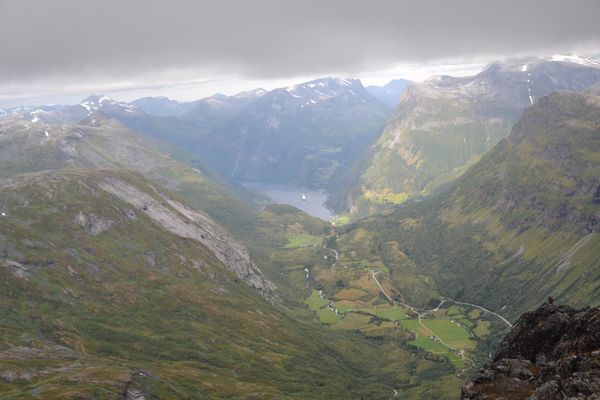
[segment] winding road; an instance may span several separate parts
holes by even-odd
[[[375,281],[383,295],[390,301],[408,308],[415,313],[424,315],[430,312],[434,312],[439,310],[439,309],[444,303],[449,302],[457,304],[465,305],[477,308],[483,311],[495,316],[511,328],[514,326],[505,318],[499,314],[481,306],[471,303],[458,301],[451,298],[447,298],[442,300],[435,308],[427,310],[420,310],[415,307],[395,300],[390,297],[385,291],[376,277],[381,271],[376,271],[372,270],[371,273]]]
[[[438,335],[425,325],[422,320],[428,313],[438,311],[443,304],[447,302],[470,306],[481,310],[497,317],[508,326],[512,328],[513,326],[506,318],[495,312],[489,310],[481,306],[471,303],[458,301],[450,298],[443,299],[435,308],[427,310],[421,310],[411,305],[394,300],[384,289],[376,276],[382,271],[371,270],[372,277],[383,295],[393,304],[399,305],[409,309],[413,312],[417,314],[419,323],[426,331],[430,333],[435,340],[460,356],[462,360],[468,360],[473,365],[474,365],[473,361],[465,357],[464,351],[458,349],[444,342],[439,335]]]
[[[514,326],[506,318],[499,314],[484,307],[471,303],[459,301],[451,298],[442,299],[438,305],[432,309],[420,309],[409,304],[394,300],[385,290],[377,278],[377,275],[382,272],[378,270],[370,270],[371,274],[380,291],[389,302],[407,308],[417,315],[419,324],[428,332],[430,333],[435,340],[447,348],[460,356],[462,360],[468,361],[474,366],[474,361],[466,357],[464,351],[456,348],[446,343],[434,332],[423,323],[422,319],[431,312],[438,311],[443,304],[447,303],[451,303],[473,307],[481,310],[494,316],[511,328]],[[339,261],[339,255],[338,251],[327,247],[326,244],[322,244],[324,249],[333,253],[335,257],[336,265]],[[394,398],[399,394],[394,388]],[[332,301],[327,307],[331,308]],[[320,294],[322,298],[322,290]]]

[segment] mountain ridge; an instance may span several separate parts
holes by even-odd
[[[353,180],[357,183],[345,190],[348,195],[346,199],[338,194],[337,209],[346,205],[341,202],[349,202],[351,207],[359,208],[358,215],[364,215],[387,204],[400,203],[409,198],[424,196],[444,190],[473,161],[510,133],[511,128],[523,109],[544,95],[557,90],[582,91],[600,80],[600,67],[565,61],[554,61],[536,58],[519,58],[490,64],[475,76],[457,78],[445,76],[433,77],[424,82],[410,85],[401,98],[396,112],[390,119],[384,131],[372,148],[370,161]]]

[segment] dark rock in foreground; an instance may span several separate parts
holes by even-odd
[[[535,311],[523,314],[510,333],[502,342],[493,360],[485,365],[475,375],[471,381],[462,388],[462,399],[534,399],[538,400],[563,399],[600,399],[600,308],[578,310],[562,305],[543,304]]]

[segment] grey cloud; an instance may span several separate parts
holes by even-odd
[[[396,62],[420,62],[448,58],[466,58],[484,55],[494,56],[570,50],[582,46],[597,46],[600,40],[600,0],[493,0],[358,1],[352,0],[245,0],[193,1],[115,0],[93,1],[71,0],[38,1],[26,0],[0,0],[0,84],[49,80],[124,79],[134,76],[172,69],[198,69],[253,78],[272,78],[333,73],[346,73],[385,68]]]

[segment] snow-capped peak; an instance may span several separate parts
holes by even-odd
[[[48,114],[48,112],[44,110],[40,109],[35,109],[37,110],[32,111],[29,113],[31,116],[31,122],[35,123],[40,121],[40,114]]]
[[[342,95],[349,95],[354,96],[364,89],[358,79],[328,78],[319,79],[290,86],[282,89],[297,101],[300,108],[304,108],[325,100]]]
[[[346,90],[355,85],[360,84],[358,80],[353,80],[337,78],[323,78],[290,86],[284,89],[295,97],[303,97],[307,95],[317,94],[318,96],[323,98],[328,97],[332,97]]]
[[[93,112],[98,111],[103,108],[109,106],[122,108],[121,109],[126,112],[132,112],[139,108],[134,104],[130,104],[123,102],[119,102],[106,96],[102,95],[92,95],[82,101],[79,105],[87,110],[89,115],[93,113]]]

